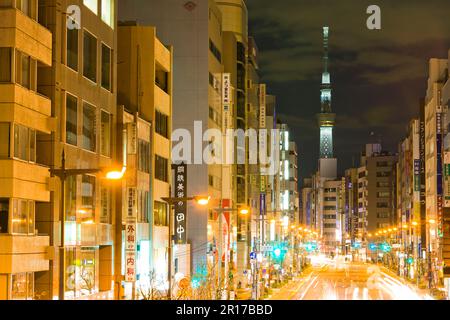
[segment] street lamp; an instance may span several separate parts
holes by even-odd
[[[61,168],[59,169],[50,168],[49,171],[51,175],[59,178],[61,187],[60,194],[61,194],[60,203],[60,232],[61,230],[60,238],[60,267],[59,290],[59,300],[65,300],[65,182],[67,178],[85,174],[93,174],[106,171],[102,168],[80,169],[67,169],[65,165],[65,152],[63,148],[61,162]],[[109,180],[121,180],[126,170],[124,165],[121,171],[114,170],[106,172],[105,178]],[[94,223],[94,221],[90,219],[89,223]]]
[[[172,248],[173,244],[172,243],[173,239],[172,230],[172,218],[171,214],[174,209],[174,205],[179,202],[195,201],[198,205],[205,206],[209,203],[210,197],[208,196],[194,196],[192,197],[162,197],[161,199],[167,203],[170,208],[169,212],[170,212],[168,227],[169,231],[168,252],[168,299],[171,300],[172,298],[172,286],[171,282],[172,278]]]

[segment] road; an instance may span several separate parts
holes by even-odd
[[[340,261],[323,258],[313,261],[312,271],[307,276],[297,279],[273,294],[270,298],[272,300],[415,300],[432,299],[427,294],[419,292],[410,285],[405,284],[401,279],[390,273],[384,268],[369,264]]]

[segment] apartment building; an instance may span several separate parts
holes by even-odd
[[[51,95],[41,89],[41,72],[43,68],[51,68],[53,48],[51,32],[38,21],[38,1],[1,1],[0,6],[0,28],[2,32],[0,39],[0,122],[0,300],[29,299],[51,297],[50,287],[42,288],[40,284],[43,278],[47,278],[52,271],[54,257],[52,248],[56,243],[51,229],[41,224],[48,212],[48,208],[52,199],[48,164],[42,156],[46,151],[46,146],[41,142],[40,137],[54,135],[56,128],[56,119],[52,107]]]
[[[64,165],[66,170],[77,169],[80,173],[68,175],[63,184],[56,174],[50,179],[51,203],[35,207],[40,214],[35,223],[51,235],[51,246],[57,251],[48,272],[35,279],[36,286],[43,292],[42,297],[46,299],[67,299],[106,298],[113,293],[113,259],[114,223],[116,208],[114,194],[119,185],[105,178],[104,168],[122,168],[123,164],[116,161],[116,134],[114,129],[117,123],[116,82],[117,41],[116,34],[116,13],[117,1],[109,0],[57,1],[39,1],[38,21],[52,32],[53,51],[51,68],[42,68],[38,75],[38,90],[52,99],[52,115],[57,119],[55,133],[37,135],[37,145],[42,144],[42,152],[37,154],[48,167],[57,170]],[[79,13],[69,17],[66,13],[74,9],[73,4]]]
[[[140,285],[146,285],[150,280],[150,274],[154,281],[163,283],[167,281],[168,267],[169,221],[171,210],[163,199],[170,196],[170,185],[178,185],[172,182],[171,155],[172,112],[172,48],[164,45],[156,36],[156,28],[148,26],[140,26],[135,22],[120,22],[118,29],[118,79],[118,104],[124,106],[120,117],[129,137],[126,141],[132,141],[134,145],[128,146],[127,157],[128,174],[123,184],[124,193],[120,196],[127,200],[129,192],[135,194],[137,206],[136,214],[134,218],[137,225],[137,248],[138,266],[137,274]],[[177,242],[171,274],[181,273],[190,274],[189,255],[189,244]],[[123,224],[127,223],[128,216],[123,218]]]

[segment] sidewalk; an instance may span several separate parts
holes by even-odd
[[[425,288],[425,289],[417,287],[416,283],[409,279],[406,279],[397,275],[397,273],[390,269],[382,265],[377,265],[382,268],[383,272],[384,272],[390,276],[396,278],[406,286],[408,286],[408,287],[422,296],[427,297],[427,296],[431,299],[438,299],[435,294],[433,294],[432,290]]]
[[[286,284],[279,288],[271,288],[272,293],[268,295],[268,297],[262,300],[290,300],[290,296],[293,296],[292,292],[296,293],[299,287],[308,280],[308,276],[312,273],[313,269],[310,265],[304,269],[298,276],[290,280]]]

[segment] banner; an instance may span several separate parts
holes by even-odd
[[[178,244],[186,244],[187,238],[186,230],[187,226],[186,224],[187,206],[186,201],[177,201],[174,206],[175,210],[175,214],[174,218],[175,224],[175,242]],[[187,165],[183,163],[174,166],[175,172],[175,198],[185,198],[187,195]]]
[[[129,217],[126,222],[125,229],[125,282],[132,282],[136,281],[136,222],[136,218]]]

